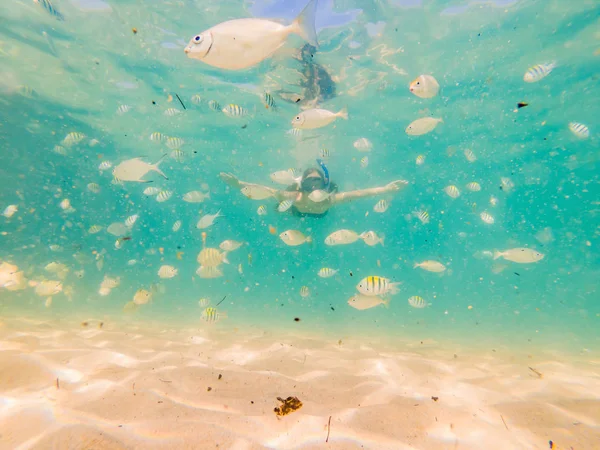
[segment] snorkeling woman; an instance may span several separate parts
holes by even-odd
[[[261,185],[245,182],[237,179],[233,174],[221,172],[220,176],[223,181],[235,189],[241,190],[246,187],[267,194],[261,197],[271,196],[280,202],[289,201],[293,202],[291,208],[293,214],[300,217],[308,216],[315,217],[323,217],[332,206],[350,202],[358,199],[398,192],[409,183],[404,180],[393,181],[382,187],[371,188],[345,192],[337,192],[337,185],[330,182],[327,168],[321,160],[317,160],[321,168],[310,168],[305,171],[297,184],[289,187],[285,190],[280,190]]]

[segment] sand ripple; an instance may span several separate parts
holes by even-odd
[[[201,330],[157,330],[122,324],[95,329],[83,328],[77,323],[65,325],[13,319],[0,328],[0,449],[140,449],[217,448],[234,450],[275,449],[503,449],[544,449],[551,438],[562,449],[593,449],[600,440],[600,379],[598,358],[592,355],[519,355],[489,351],[470,352],[454,348],[451,352],[432,342],[420,349],[411,342],[401,349],[377,349],[363,343],[339,342],[266,334]],[[276,397],[298,396],[304,404],[300,410],[280,419],[275,416]],[[329,443],[325,443],[330,415],[331,422]]]

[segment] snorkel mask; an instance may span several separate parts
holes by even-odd
[[[316,169],[309,169],[304,175],[302,179],[300,187],[302,191],[307,192],[312,192],[316,190],[322,190],[326,189],[326,183],[321,173]]]

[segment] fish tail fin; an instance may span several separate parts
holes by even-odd
[[[317,33],[315,27],[315,17],[317,4],[317,0],[311,0],[293,22],[291,26],[292,31],[298,34],[310,44],[318,48]]]
[[[383,301],[383,305],[387,308],[389,308],[390,300],[389,298],[382,299]]]
[[[346,120],[348,120],[348,112],[346,107],[345,107],[337,113],[337,116],[342,118]]]
[[[443,118],[440,118],[438,119],[439,123],[444,123],[444,122]]]
[[[495,260],[499,259],[502,255],[498,250],[494,250],[493,257],[494,261]]]
[[[382,234],[380,237],[379,241],[382,246],[384,246],[385,237],[386,236]]]
[[[419,263],[414,263],[413,268],[417,268],[421,266],[420,265]]]
[[[210,199],[211,198],[210,195],[210,191],[206,193],[205,198]]]
[[[364,240],[366,237],[367,232],[361,232],[363,233],[359,234],[359,238],[360,238]]]
[[[160,164],[167,155],[168,154],[163,154],[163,156],[152,166],[154,171],[158,173],[166,179],[168,180],[168,178],[159,168],[159,166]]]
[[[230,263],[227,257],[227,252],[223,252],[222,257],[222,262],[227,264],[231,264]]]
[[[394,282],[396,283],[390,283],[389,288],[389,293],[392,294],[397,294],[399,291],[399,285],[402,283],[398,282]]]
[[[312,237],[311,236],[307,236],[306,238],[306,242],[308,243],[312,243],[313,241]]]

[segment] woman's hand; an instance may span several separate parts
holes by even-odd
[[[404,180],[397,180],[387,184],[385,187],[385,191],[388,192],[395,192],[399,191],[408,185],[408,181]]]
[[[222,181],[224,182],[231,187],[238,190],[242,187],[240,182],[236,176],[230,173],[221,172],[219,175]]]

